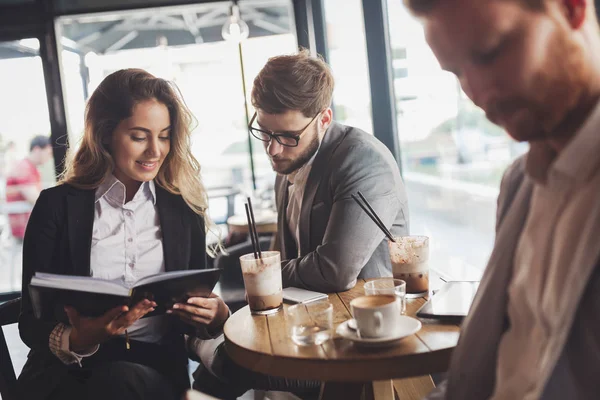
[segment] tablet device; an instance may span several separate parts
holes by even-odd
[[[445,318],[463,318],[467,315],[480,282],[462,281],[452,281],[444,284],[441,289],[434,294],[417,312],[417,316],[423,318],[436,318],[440,319]]]
[[[316,292],[303,289],[295,287],[288,287],[283,290],[283,299],[288,302],[293,303],[307,303],[323,299],[327,299],[328,295],[324,293]]]

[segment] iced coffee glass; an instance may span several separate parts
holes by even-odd
[[[262,258],[256,259],[253,253],[244,255],[240,257],[240,262],[249,305],[252,314],[265,315],[275,313],[282,309],[283,302],[281,264],[279,251],[267,251],[262,253]]]
[[[403,237],[395,237],[395,242],[388,241],[390,255],[392,267],[393,277],[402,280],[406,282],[406,298],[424,297],[428,294],[429,286],[429,267],[428,263],[429,257],[429,238],[426,236],[405,236]]]

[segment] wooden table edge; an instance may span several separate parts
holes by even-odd
[[[402,361],[398,360],[397,356],[371,359],[341,360],[290,357],[261,353],[249,350],[235,344],[225,336],[225,348],[230,358],[239,365],[255,372],[292,379],[300,379],[324,381],[355,382],[367,382],[376,380],[399,379],[447,371],[453,347],[428,352],[402,356]],[[336,364],[344,365],[339,369]],[[331,368],[323,368],[324,364]]]

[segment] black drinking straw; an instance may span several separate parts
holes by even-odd
[[[248,197],[247,200],[250,213],[250,216],[252,220],[252,230],[254,235],[256,246],[256,250],[258,254],[258,257],[262,259],[262,256],[258,237],[256,229],[256,225],[252,204],[250,197]]]
[[[358,194],[365,204],[363,205],[357,197],[353,193],[351,196],[355,201],[365,212],[382,231],[392,242],[396,242],[395,241],[391,233],[387,228],[361,192],[359,190]]]
[[[253,236],[252,222],[249,210],[248,204],[245,204],[245,209],[247,217],[249,234],[251,239],[254,255],[255,259],[258,259],[257,246],[254,235]]]

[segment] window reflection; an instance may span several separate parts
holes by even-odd
[[[371,98],[363,14],[361,0],[324,0],[329,63],[332,68],[335,81],[335,88],[333,96],[334,108],[334,119],[340,123],[360,128],[372,134],[373,130],[371,111]]]
[[[514,142],[502,129],[488,121],[483,112],[468,99],[453,75],[442,70],[425,41],[422,26],[404,7],[401,1],[388,0],[398,126],[403,166],[403,174],[409,198],[411,226],[411,232],[429,235],[432,239],[432,266],[449,277],[478,278],[486,264],[493,244],[496,202],[500,180],[505,169],[515,158],[527,151],[527,145]]]

